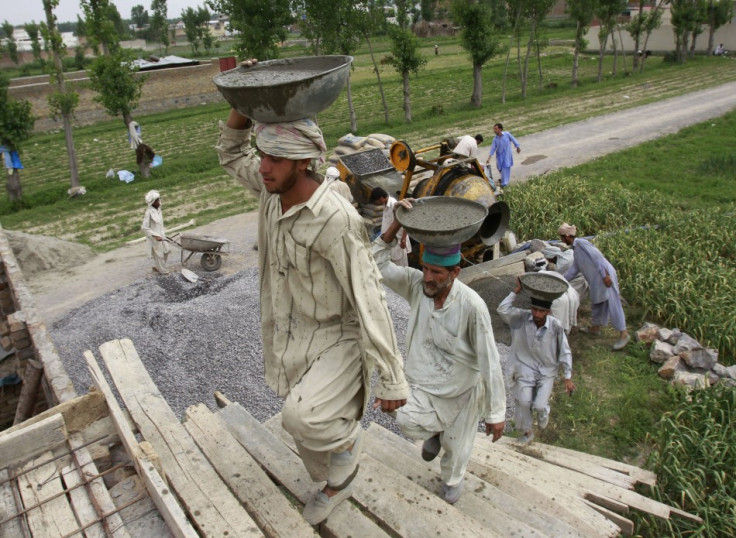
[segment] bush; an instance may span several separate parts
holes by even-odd
[[[736,483],[731,475],[736,467],[736,428],[731,427],[736,420],[736,389],[718,386],[710,389],[681,394],[681,402],[675,409],[664,415],[653,437],[654,449],[649,458],[658,477],[658,482],[652,491],[652,498],[698,515],[705,521],[699,524],[676,517],[668,520],[645,516],[639,522],[639,531],[650,536],[736,536]]]

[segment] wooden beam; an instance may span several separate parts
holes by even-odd
[[[220,409],[218,413],[226,423],[230,432],[261,466],[304,505],[318,488],[311,480],[299,457],[286,446],[275,438],[237,402]],[[320,525],[321,535],[335,537],[346,536],[386,538],[390,535],[348,501],[337,506],[326,521]]]
[[[19,513],[22,509],[16,500],[17,490],[15,483],[9,480],[10,475],[7,469],[0,469],[0,521],[4,521]],[[29,538],[30,536],[24,517],[20,516],[0,525],[0,536],[11,538],[12,537]]]
[[[100,352],[120,395],[143,437],[153,446],[160,457],[167,479],[183,504],[200,532],[210,536],[263,536],[256,524],[222,481],[173,412],[149,376],[130,340],[124,339],[105,343],[100,346]]]
[[[48,418],[24,428],[20,428],[8,433],[0,433],[0,468],[18,465],[45,452],[52,450],[59,446],[66,446],[67,434],[62,415],[54,414]]]
[[[606,517],[619,527],[621,529],[621,533],[625,536],[631,536],[634,532],[634,525],[633,521],[618,514],[598,504],[585,500],[586,504]]]
[[[228,485],[258,524],[266,536],[316,536],[313,529],[277,487],[258,464],[228,431],[227,426],[220,416],[212,413],[205,405],[201,403],[186,409],[184,426],[191,435],[215,468],[220,476]]]

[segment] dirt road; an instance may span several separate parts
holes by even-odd
[[[607,115],[578,122],[519,138],[522,150],[512,171],[512,182],[520,182],[528,177],[575,165],[676,132],[684,127],[721,116],[736,107],[736,81],[718,87]],[[42,318],[49,324],[60,318],[67,312],[94,298],[129,284],[138,279],[152,277],[151,264],[146,256],[144,244],[136,244],[102,254],[84,264],[62,272],[48,271],[30,279],[29,283]],[[254,212],[223,219],[188,231],[228,238],[231,242],[231,253],[224,259],[221,272],[231,274],[257,264],[257,252],[252,249],[256,239],[257,216]],[[479,157],[484,163],[490,146],[481,148]],[[198,254],[189,263],[195,270],[198,266]],[[179,253],[176,249],[171,255],[178,262]],[[177,263],[172,265],[172,270],[179,270]]]

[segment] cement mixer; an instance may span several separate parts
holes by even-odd
[[[393,142],[388,153],[379,147],[341,156],[337,165],[342,180],[348,184],[361,211],[370,211],[370,194],[374,188],[381,187],[397,199],[436,196],[447,196],[467,199],[480,203],[490,210],[477,234],[462,244],[463,264],[474,264],[489,260],[499,253],[499,248],[494,249],[508,228],[510,213],[507,204],[496,199],[493,188],[478,160],[453,153],[445,139],[438,144],[414,151],[403,141]],[[417,244],[410,256],[410,264],[418,267],[422,249]]]

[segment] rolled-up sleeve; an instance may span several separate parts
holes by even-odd
[[[392,243],[386,243],[380,236],[373,241],[373,257],[385,284],[393,291],[411,303],[411,289],[416,274],[418,270],[411,268],[399,266],[393,263],[390,258],[391,249],[398,243],[395,239]]]
[[[251,129],[239,130],[228,127],[224,122],[220,120],[219,124],[220,136],[215,148],[218,154],[220,164],[228,174],[250,190],[257,196],[261,193],[263,186],[260,174],[260,159],[255,149],[250,145]]]

